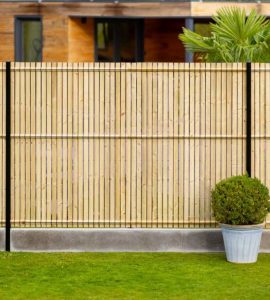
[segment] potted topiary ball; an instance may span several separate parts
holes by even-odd
[[[227,260],[230,262],[239,263],[252,263],[257,261],[258,252],[259,250],[264,221],[266,216],[270,210],[269,192],[267,187],[256,178],[251,178],[246,175],[241,176],[234,176],[217,183],[211,194],[212,198],[212,206],[214,217],[220,224],[222,232]]]

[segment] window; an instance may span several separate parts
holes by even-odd
[[[96,40],[96,51],[95,55],[96,61],[103,62],[134,62],[143,61],[143,20],[113,19],[97,19],[96,22],[95,34]]]
[[[42,60],[42,28],[41,19],[38,17],[24,17],[22,18],[17,18],[15,25],[15,55],[16,61],[33,62],[37,62]]]

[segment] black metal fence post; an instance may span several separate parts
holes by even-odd
[[[247,174],[251,177],[252,176],[251,171],[251,63],[249,62],[247,63],[246,64],[246,170]]]
[[[10,149],[11,151],[10,134],[11,129],[10,131],[11,124],[10,119],[10,115],[11,109],[10,111],[11,97],[11,73],[10,62],[6,62],[6,179],[5,183],[6,195],[6,228],[5,245],[5,249],[6,251],[10,251],[10,239],[11,217],[11,193],[10,195],[11,179],[10,173],[11,167],[11,156]]]

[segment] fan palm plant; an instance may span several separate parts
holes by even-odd
[[[183,42],[187,50],[196,53],[200,60],[207,62],[270,62],[270,22],[264,16],[257,14],[255,10],[252,10],[248,17],[246,15],[246,11],[243,9],[232,7],[218,10],[217,15],[212,17],[215,23],[210,23],[211,33],[210,37],[204,37],[196,33],[185,28],[183,28],[183,34],[179,34],[179,39]]]

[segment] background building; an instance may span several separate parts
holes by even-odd
[[[185,52],[184,47],[177,38],[183,26],[199,31],[207,31],[207,24],[211,16],[215,13],[217,9],[226,6],[237,6],[244,7],[248,10],[254,8],[262,14],[270,15],[270,3],[213,2],[167,1],[127,1],[94,0],[86,1],[63,1],[59,2],[47,0],[49,1],[0,1],[0,61],[67,61],[71,62],[116,61],[130,62],[143,61],[150,62],[191,61],[193,56]]]

